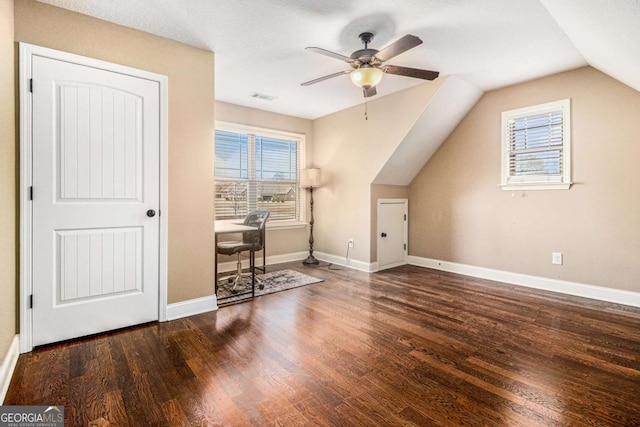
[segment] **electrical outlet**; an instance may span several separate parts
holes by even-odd
[[[348,243],[349,247],[352,248],[354,247],[354,240],[353,238],[349,238]]]
[[[558,265],[562,265],[563,263],[563,254],[560,252],[553,252],[552,255],[552,264]]]

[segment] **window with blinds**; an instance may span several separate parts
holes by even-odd
[[[270,211],[270,222],[281,221],[302,221],[299,182],[299,172],[302,147],[304,135],[287,134],[264,129],[218,125],[215,134],[215,157],[214,161],[215,179],[215,212],[217,220],[244,218],[249,212],[257,209]]]
[[[565,189],[570,187],[570,100],[566,99],[541,105],[502,112],[502,188],[511,190],[517,187],[525,187],[529,189]]]

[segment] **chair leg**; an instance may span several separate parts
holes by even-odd
[[[264,252],[263,255],[263,264],[261,268],[257,268],[260,270],[261,270],[262,275],[266,274],[266,269],[264,261]],[[261,277],[259,284],[259,289],[264,289],[264,284]],[[255,260],[254,261],[255,263]]]
[[[237,270],[236,276],[233,283],[232,289],[232,293],[238,293],[237,286],[241,281],[242,279],[242,266],[241,262],[240,253],[238,253]]]
[[[251,250],[253,251],[250,251],[250,267],[252,278],[252,297],[255,297],[255,251]]]

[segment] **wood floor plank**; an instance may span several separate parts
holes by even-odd
[[[370,274],[347,269],[337,271],[288,263],[277,268],[291,268],[321,278],[324,282],[261,297],[204,314],[162,323],[154,323],[41,348],[20,356],[4,404],[64,404],[66,424],[83,426],[100,417],[117,426],[268,426],[272,425],[363,426],[640,426],[640,309],[408,266]]]
[[[190,423],[181,407],[179,402],[175,398],[161,404],[162,408],[165,415],[166,420],[170,426],[182,427],[186,427],[190,426]]]
[[[130,425],[136,425],[136,420],[141,420],[146,419],[142,403],[137,397],[137,393],[132,372],[125,354],[127,350],[123,346],[123,342],[119,339],[120,333],[112,337],[110,352],[113,366],[117,381],[117,386],[123,400]],[[120,332],[121,334],[128,332]]]
[[[208,410],[207,414],[211,416],[216,420],[221,420],[222,423],[228,422],[230,425],[247,426],[251,425],[249,421],[231,398],[216,380],[215,375],[216,367],[211,368],[202,360],[198,358],[194,358],[187,361],[191,369],[195,374],[199,382],[199,387],[203,392],[204,407]]]
[[[104,400],[102,413],[104,414],[100,418],[107,420],[110,424],[110,426],[115,426],[122,427],[131,426],[128,419],[128,415],[126,409],[122,396],[118,390],[108,392],[104,396]]]

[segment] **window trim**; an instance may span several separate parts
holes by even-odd
[[[570,98],[506,111],[501,113],[501,182],[500,186],[502,190],[565,190],[571,188],[571,167],[572,163],[571,148],[571,107]],[[547,176],[541,175],[528,177],[522,177],[518,180],[513,180],[510,175],[509,160],[510,160],[508,127],[509,120],[556,111],[561,111],[563,118],[562,171],[561,176]]]
[[[257,135],[269,138],[295,140],[298,144],[299,168],[298,173],[307,166],[305,150],[306,146],[306,134],[278,130],[217,120],[216,119],[214,133],[214,160],[215,158],[215,131],[222,131]],[[300,188],[300,218],[297,220],[271,220],[267,222],[266,229],[289,229],[305,227],[307,222],[307,192]],[[215,171],[213,178],[215,183]]]

